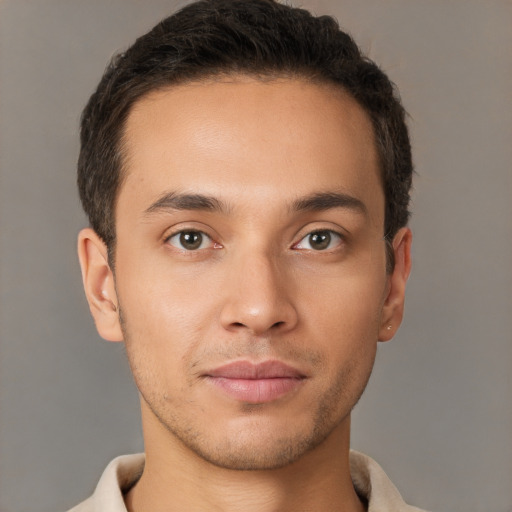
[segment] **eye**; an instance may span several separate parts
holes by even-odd
[[[296,244],[292,247],[295,249],[302,249],[318,251],[323,251],[328,249],[332,249],[340,245],[343,239],[341,235],[331,230],[320,230],[309,233]]]
[[[179,249],[189,251],[194,251],[207,248],[212,245],[212,239],[203,232],[195,230],[185,230],[176,233],[168,238],[166,241],[171,245]]]

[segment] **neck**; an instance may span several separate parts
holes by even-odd
[[[247,512],[283,512],[300,510],[362,512],[364,508],[353,487],[349,467],[349,443],[350,419],[339,425],[323,443],[294,462],[280,469],[243,471],[220,468],[206,461],[191,451],[157,422],[143,420],[146,445],[146,462],[143,474],[138,482],[125,497],[128,512],[141,512],[148,510],[155,512],[171,512],[184,510],[233,512],[243,510]]]

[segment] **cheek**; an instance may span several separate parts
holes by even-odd
[[[193,265],[185,265],[175,264],[163,255],[156,257],[146,254],[146,258],[125,262],[118,274],[123,277],[116,283],[120,302],[126,311],[130,310],[130,321],[140,323],[147,329],[161,331],[164,327],[167,331],[171,325],[176,330],[198,327],[194,319],[200,314],[204,314],[208,308],[211,294],[207,292],[209,285],[204,272],[197,271]]]
[[[317,280],[314,284],[306,282],[301,288],[301,295],[309,298],[304,303],[304,318],[315,323],[318,329],[326,330],[331,338],[337,338],[350,342],[357,338],[362,342],[366,340],[376,342],[380,323],[381,312],[383,307],[386,283],[386,276],[384,271],[376,271],[370,267],[361,272],[345,273],[341,275],[332,275],[321,280]]]
[[[163,271],[158,271],[158,267],[148,265],[146,268],[139,266],[139,271],[130,273],[126,267],[119,271],[119,275],[124,277],[117,282],[118,299],[123,319],[123,329],[127,351],[132,367],[136,367],[141,372],[159,374],[161,378],[153,380],[165,382],[183,372],[183,363],[191,359],[205,337],[205,329],[214,322],[214,309],[211,303],[211,295],[197,289],[201,284],[200,280],[177,277]]]

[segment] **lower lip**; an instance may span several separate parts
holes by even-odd
[[[244,379],[217,377],[208,377],[208,380],[214,385],[219,388],[229,396],[237,400],[248,403],[257,404],[265,403],[273,401],[286,395],[297,389],[301,384],[304,379],[298,378],[285,377],[277,378],[251,379]]]

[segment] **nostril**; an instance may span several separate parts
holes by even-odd
[[[231,325],[231,327],[240,328],[246,328],[249,326],[241,322],[232,322]],[[270,329],[276,329],[287,323],[284,321],[278,321],[271,325]]]

